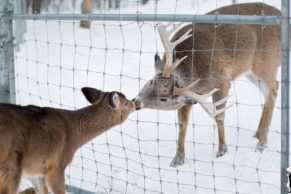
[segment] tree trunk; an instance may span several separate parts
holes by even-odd
[[[115,0],[115,7],[116,9],[120,8],[120,0]]]
[[[149,0],[142,0],[142,2],[143,6],[144,4],[148,3]]]
[[[93,0],[83,0],[81,10],[82,8],[82,13],[84,14],[88,14],[92,13],[92,8]],[[90,21],[81,21],[80,24],[81,27],[86,28],[90,28]]]

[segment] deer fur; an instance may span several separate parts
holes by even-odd
[[[135,105],[125,97],[122,93],[116,92],[104,92],[91,88],[82,88],[83,93],[87,99],[92,105],[86,107],[75,111],[28,105],[30,106],[23,106],[8,104],[0,104],[0,194],[16,194],[19,186],[20,179],[23,174],[27,176],[40,176],[40,184],[42,188],[38,189],[44,193],[48,193],[47,185],[54,194],[65,194],[65,184],[64,172],[67,165],[71,163],[75,152],[83,145],[97,136],[108,130],[108,129],[125,121],[130,113],[135,110]]]
[[[251,82],[257,85],[264,96],[265,102],[259,125],[257,131],[254,136],[258,139],[257,149],[262,150],[266,146],[269,127],[271,120],[274,106],[277,95],[278,85],[276,78],[277,71],[280,64],[280,26],[223,24],[193,24],[180,28],[174,35],[172,41],[186,34],[189,29],[192,29],[192,36],[176,46],[174,53],[174,58],[179,59],[188,56],[172,73],[167,82],[160,72],[164,69],[166,57],[162,60],[156,54],[155,59],[156,76],[146,84],[134,100],[137,109],[144,108],[162,109],[165,110],[178,109],[179,131],[179,137],[176,155],[172,161],[171,166],[183,165],[185,156],[184,144],[187,126],[190,112],[192,104],[186,99],[177,101],[177,98],[172,95],[159,97],[157,90],[167,90],[171,84],[183,87],[199,79],[201,80],[193,86],[192,91],[199,94],[205,94],[215,88],[221,89],[213,95],[213,101],[216,102],[228,96],[229,90],[231,86],[231,81],[242,75],[246,75]],[[234,15],[281,15],[280,11],[274,7],[261,3],[246,3],[232,5],[219,8],[208,13],[209,14]],[[225,113],[215,116],[218,131],[219,143],[217,157],[224,155],[227,151],[224,129],[224,121]],[[218,108],[224,108],[226,103],[222,103]]]

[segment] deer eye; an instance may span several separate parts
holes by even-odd
[[[160,101],[165,102],[167,102],[169,100],[165,98],[160,98]]]
[[[153,81],[152,79],[149,83],[149,85],[152,85]]]

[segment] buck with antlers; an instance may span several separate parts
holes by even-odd
[[[22,106],[7,104],[0,104],[0,194],[16,194],[18,189],[20,179],[22,174],[30,176],[41,176],[32,183],[39,186],[36,189],[37,193],[46,194],[48,193],[47,185],[54,194],[65,194],[64,173],[66,166],[72,161],[74,154],[81,146],[112,127],[121,123],[126,120],[129,114],[135,110],[135,105],[125,97],[122,93],[116,92],[104,92],[91,88],[82,88],[83,93],[87,99],[92,105],[78,110],[72,111],[67,110],[33,106]]]
[[[166,110],[178,109],[179,129],[179,135],[177,152],[170,166],[183,165],[185,156],[184,143],[189,116],[193,101],[198,102],[207,112],[210,116],[215,118],[218,129],[219,144],[218,148],[217,157],[224,155],[227,151],[227,147],[225,139],[224,128],[225,107],[232,80],[242,75],[246,75],[249,80],[258,86],[265,98],[265,102],[263,111],[257,131],[254,136],[258,139],[257,149],[262,150],[266,145],[269,125],[271,121],[274,105],[277,95],[278,83],[276,80],[276,75],[280,62],[280,30],[278,26],[249,25],[215,24],[196,24],[183,27],[176,32],[164,26],[158,26],[158,30],[165,49],[165,53],[162,61],[158,55],[155,56],[155,66],[156,74],[154,78],[145,84],[138,95],[133,101],[135,102],[137,109],[148,108]],[[223,7],[210,12],[207,14],[242,15],[280,15],[280,11],[273,7],[262,3],[249,3],[245,4],[239,4]],[[205,99],[212,95],[214,104],[207,103]],[[172,32],[174,35],[170,38]]]

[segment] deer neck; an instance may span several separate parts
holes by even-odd
[[[176,87],[181,88],[186,86],[201,78],[198,78],[190,71],[185,72],[185,71],[177,69],[178,70],[174,71],[172,75],[177,82],[178,86],[177,84]],[[201,79],[197,84],[193,86],[192,91],[194,91],[200,94],[208,93],[211,88],[209,87],[214,87],[209,82],[209,80],[205,79]]]
[[[182,73],[184,72],[174,71],[172,74],[173,78],[175,81],[175,86],[179,88],[180,88],[184,87],[193,82],[193,78],[191,77],[187,77],[187,76]]]
[[[71,115],[73,123],[74,129],[74,140],[77,144],[77,147],[80,147],[88,142],[97,136],[108,130],[110,128],[120,123],[120,120],[119,113],[113,110],[108,107],[99,107],[92,105],[91,106],[83,108],[72,112]]]

